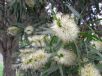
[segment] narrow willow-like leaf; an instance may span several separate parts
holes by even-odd
[[[81,18],[80,14],[77,12],[79,11],[77,11],[68,3],[66,3],[66,5],[69,9],[76,17]]]
[[[56,66],[53,66],[43,72],[42,73],[40,76],[45,76],[46,75],[47,76],[56,71],[57,69],[58,71],[58,66],[54,65]]]

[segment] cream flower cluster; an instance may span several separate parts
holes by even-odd
[[[25,33],[29,35],[32,34],[34,29],[33,30],[33,26],[30,26],[30,25],[26,27],[24,31]]]
[[[91,41],[91,45],[94,45],[97,50],[102,51],[102,42],[100,41]]]
[[[57,36],[65,42],[69,41],[67,42],[72,41],[76,40],[77,36],[78,38],[79,29],[75,22],[73,18],[72,18],[67,14],[65,15],[61,13],[57,13],[56,16],[57,20],[56,18],[53,22],[53,26],[51,28],[54,32],[56,36]]]
[[[15,26],[10,26],[12,27],[8,27],[7,32],[9,34],[13,36],[16,36],[19,30],[19,28]]]
[[[30,53],[29,56],[24,55],[26,56],[25,57],[21,57],[21,61],[22,61],[21,65],[21,69],[25,69],[24,70],[28,69],[32,69],[37,70],[43,68],[41,67],[45,67],[44,66],[47,62],[50,56],[51,55],[47,53],[43,50],[38,50],[33,53]]]
[[[54,61],[55,61],[59,64],[65,65],[66,66],[70,66],[75,64],[76,60],[76,54],[73,52],[68,50],[62,49],[61,49],[56,53],[58,54],[54,57]]]
[[[25,0],[25,2],[29,7],[33,7],[35,5],[35,1],[33,0]]]
[[[20,49],[20,52],[22,55],[25,54],[23,55],[34,52],[34,48],[26,48],[24,49]]]
[[[30,42],[32,46],[44,46],[45,45],[44,38],[45,35],[32,35],[34,36],[29,36],[28,39]]]
[[[88,64],[86,64],[82,69],[81,67],[80,75],[83,76],[101,76],[101,75],[98,69],[95,68],[94,64],[90,63]]]
[[[102,61],[99,61],[100,64],[102,64]]]

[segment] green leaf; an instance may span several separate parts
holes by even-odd
[[[41,76],[47,76],[54,72],[58,70],[58,66],[56,65],[55,65],[51,67],[43,72],[42,72]]]
[[[102,64],[97,64],[96,66],[102,73]]]
[[[102,39],[96,36],[97,35],[92,35],[92,33],[90,32],[80,32],[80,36],[81,34],[84,38],[85,37],[90,40],[97,40],[102,41]]]

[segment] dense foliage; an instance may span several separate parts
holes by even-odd
[[[102,68],[102,29],[102,1],[100,0],[5,0],[3,1],[1,0],[0,9],[0,39],[0,49],[3,56],[5,52],[7,52],[1,49],[7,48],[8,51],[12,49],[12,58],[11,58],[13,62],[9,63],[12,64],[12,68],[16,70],[18,76],[101,76]],[[6,47],[3,45],[7,44]],[[11,76],[9,75],[3,75],[6,76]],[[6,43],[9,42],[8,44]],[[17,48],[14,47],[16,46]]]

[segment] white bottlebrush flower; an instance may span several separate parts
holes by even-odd
[[[25,3],[30,7],[34,7],[35,3],[35,1],[33,0],[25,0]]]
[[[79,29],[75,22],[73,18],[71,18],[68,14],[64,15],[62,13],[58,13],[57,15],[56,13],[56,18],[53,22],[53,26],[51,27],[55,34],[57,36],[65,42],[69,41],[67,42],[72,41],[76,40],[77,36],[78,38]]]
[[[20,55],[19,55],[21,58],[21,60],[24,59],[26,60],[29,56],[31,54],[35,52],[36,51],[32,48],[26,48],[24,49],[20,49],[19,52],[20,50]]]
[[[24,49],[23,49],[18,50],[22,53],[27,53],[34,52],[34,48],[26,48]]]
[[[13,36],[16,36],[19,31],[19,28],[15,26],[10,26],[12,27],[8,27],[7,32],[9,34]]]
[[[101,64],[102,64],[102,60],[98,62],[100,63]]]
[[[54,58],[54,62],[55,60],[58,64],[62,64],[66,66],[70,66],[75,64],[76,60],[76,54],[73,52],[68,50],[62,49],[60,49],[57,53],[57,54]]]
[[[86,63],[87,61],[88,63],[89,59],[85,57],[84,57],[82,62]]]
[[[102,42],[100,41],[91,41],[91,45],[95,46],[96,49],[100,51],[102,51]]]
[[[37,50],[36,52],[29,54],[30,55],[25,57],[27,58],[22,57],[21,59],[22,63],[21,64],[21,68],[26,70],[27,69],[32,69],[37,70],[43,68],[41,67],[45,67],[44,66],[47,62],[50,56],[51,55],[47,53],[43,50]]]
[[[21,63],[20,68],[24,70],[26,70],[32,68],[33,64],[31,63],[34,62],[33,58],[30,57],[30,55],[34,54],[32,53],[28,54],[26,54],[26,55],[21,57]]]
[[[101,76],[101,75],[99,71],[95,66],[94,64],[90,63],[88,64],[87,64],[83,67],[81,68],[80,72],[80,76]]]
[[[30,25],[26,27],[24,31],[25,33],[29,35],[32,34],[34,29],[32,25],[31,27]]]
[[[44,38],[45,35],[32,35],[34,36],[29,36],[28,39],[30,42],[32,46],[44,46],[45,45]]]

